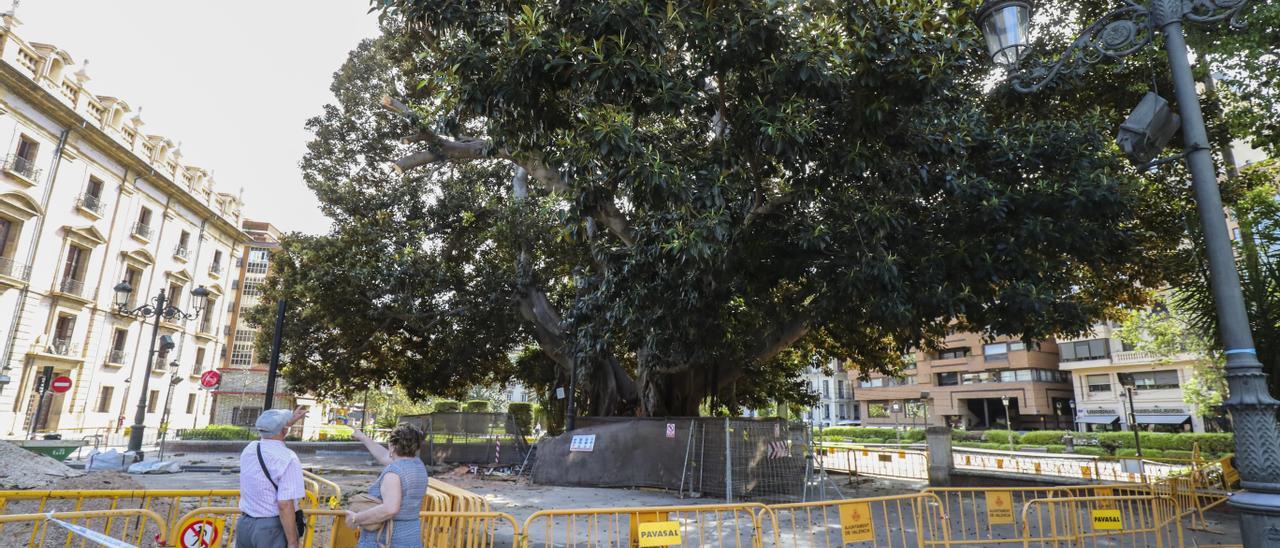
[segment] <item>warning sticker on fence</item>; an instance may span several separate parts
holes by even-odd
[[[839,510],[843,541],[845,543],[860,542],[873,540],[874,534],[872,527],[872,518],[869,503],[846,503],[840,505]]]
[[[206,518],[190,518],[180,526],[179,544],[180,548],[210,548],[218,545],[223,527],[223,520],[218,520]]]
[[[988,522],[993,525],[1014,523],[1011,491],[986,491],[986,507]]]
[[[1123,523],[1120,510],[1116,509],[1099,509],[1091,511],[1093,530],[1123,530]]]
[[[1116,505],[1114,500],[1096,500],[1094,504],[1095,508],[1100,509],[1115,509]],[[1094,497],[1114,497],[1114,490],[1111,488],[1099,488],[1095,490]]]
[[[682,543],[680,528],[678,521],[659,521],[661,522],[640,523],[638,529],[638,546],[641,548],[678,545]]]

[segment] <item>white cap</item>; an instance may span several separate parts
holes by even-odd
[[[279,409],[272,409],[262,412],[256,421],[255,428],[262,436],[272,436],[277,435],[282,432],[292,417],[292,412],[287,410]]]

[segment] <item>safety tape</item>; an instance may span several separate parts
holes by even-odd
[[[47,520],[71,532],[86,538],[102,546],[109,548],[138,548],[137,546],[108,536],[100,532],[89,529],[82,526],[73,524],[54,518],[52,512],[47,515]]]

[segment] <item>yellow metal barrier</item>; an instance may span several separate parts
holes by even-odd
[[[229,506],[238,504],[239,490],[53,490],[49,491],[0,491],[0,514],[95,511],[106,510],[149,510],[159,515],[168,530],[178,525],[178,519],[184,509],[200,506]]]
[[[461,512],[488,512],[490,508],[488,502],[481,496],[436,479],[431,479],[428,484],[428,489],[441,493],[450,499],[450,508],[446,511]]]
[[[762,504],[724,504],[718,505],[564,510],[547,510],[536,512],[527,519],[521,529],[525,547],[615,547],[674,546],[755,548],[762,542],[760,522],[762,514],[771,516],[771,511]]]
[[[435,548],[465,548],[518,547],[521,539],[517,521],[508,514],[489,512],[422,512],[420,515],[423,545]],[[299,545],[309,548],[353,548],[358,540],[358,531],[345,523],[345,509],[305,509],[304,513],[308,523],[307,534]],[[237,507],[208,507],[195,509],[182,516],[181,523],[190,525],[211,527],[213,531],[205,534],[216,535],[219,546],[233,546],[240,513]],[[185,528],[170,530],[168,537],[169,545],[178,547]]]
[[[1024,505],[1021,513],[1023,527],[1022,542],[1025,547],[1036,545],[1096,546],[1171,547],[1183,547],[1183,534],[1177,501],[1171,497],[1158,495],[1074,497],[1034,499]],[[1038,527],[1038,534],[1033,528],[1033,524]]]
[[[928,488],[924,492],[937,496],[940,501],[949,531],[950,545],[992,545],[1022,542],[1023,527],[1021,510],[1025,504],[1034,499],[1055,498],[1069,496],[1088,496],[1090,487],[1025,487]],[[1040,524],[1033,524],[1031,531],[1033,535],[1040,535]]]
[[[303,471],[304,481],[308,487],[307,497],[312,508],[326,507],[332,509],[337,507],[342,499],[342,491],[339,485],[318,475],[308,471]]]
[[[32,548],[46,546],[46,542],[71,546],[74,542],[77,546],[98,545],[54,525],[52,534],[47,519],[51,517],[101,533],[114,538],[129,539],[136,545],[141,545],[147,540],[155,540],[157,544],[168,536],[164,521],[156,512],[143,509],[117,509],[109,510],[15,514],[0,515],[0,527],[10,524],[17,524],[1,530],[0,537],[7,547],[19,546],[14,542],[22,542],[21,537],[27,537],[24,545]],[[31,529],[27,535],[25,528]]]
[[[809,547],[878,546],[912,546],[947,545],[950,534],[942,502],[934,493],[921,493],[906,495],[814,502],[770,505],[760,519],[764,528],[761,535],[767,546],[776,547],[804,546]]]

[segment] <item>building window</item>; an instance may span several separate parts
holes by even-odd
[[[252,426],[256,421],[261,412],[261,407],[233,407],[231,421],[233,425],[242,426]]]
[[[883,403],[868,403],[867,408],[867,413],[869,418],[889,418],[888,406]]]
[[[993,344],[985,344],[983,348],[984,361],[1006,360],[1009,348],[1007,343],[997,343]]]
[[[102,386],[100,389],[99,399],[96,408],[96,412],[101,413],[105,413],[109,412],[113,397],[114,387],[108,386]]]
[[[126,305],[129,308],[133,308],[135,304],[136,300],[135,296],[141,292],[140,284],[141,276],[141,271],[131,266],[125,268],[124,280],[133,290],[128,294]]]
[[[123,364],[125,361],[125,351],[128,335],[128,331],[124,329],[116,329],[113,334],[112,343],[107,362],[113,364]]]
[[[179,236],[179,240],[175,248],[174,253],[175,256],[186,260],[189,256],[189,251],[190,233],[184,229]]]
[[[1179,389],[1180,385],[1178,374],[1176,370],[1162,370],[1149,372],[1131,373],[1121,373],[1117,374],[1120,384],[1124,386],[1132,386],[1137,390]]]
[[[914,418],[922,418],[926,416],[926,408],[924,403],[918,400],[913,400],[906,402],[905,410],[906,416]]]
[[[937,359],[942,360],[963,358],[969,355],[969,347],[958,347],[954,348],[944,349],[939,351]]]
[[[247,280],[244,284],[244,289],[243,294],[246,296],[257,296],[261,295],[261,288],[262,282],[255,280]]]
[[[103,207],[102,197],[103,183],[100,179],[90,176],[84,192],[80,198],[78,203],[79,207],[101,216]]]
[[[206,356],[206,347],[199,347],[196,351],[194,364],[192,374],[197,375],[202,372]]]
[[[39,146],[37,142],[25,135],[20,135],[18,146],[13,158],[7,162],[6,168],[19,175],[33,182],[38,178],[39,170],[36,169],[36,164]]]
[[[60,315],[56,322],[53,337],[50,346],[50,350],[52,354],[67,356],[73,353],[72,341],[76,320],[75,316],[65,315]]]
[[[845,380],[837,380],[837,398],[841,399],[845,399]]]
[[[1104,374],[1092,374],[1086,376],[1087,389],[1089,393],[1098,393],[1111,392],[1112,387],[1108,375]]]
[[[221,250],[215,250],[213,256],[212,261],[210,267],[210,272],[216,274],[220,274],[222,270],[221,266],[223,255]]]
[[[139,213],[137,220],[135,224],[133,233],[143,238],[150,238],[151,234],[151,228],[152,210],[146,207],[142,207]]]
[[[1108,355],[1109,343],[1108,339],[1101,338],[1081,341],[1059,343],[1060,361],[1064,362],[1090,360],[1106,358]]]
[[[61,281],[59,287],[61,292],[80,296],[84,291],[84,276],[89,250],[69,243]]]
[[[824,420],[831,420],[831,404],[827,404],[822,406],[823,410],[823,416]]]
[[[147,402],[147,413],[155,413],[159,397],[159,390],[152,390],[148,393]]]
[[[831,395],[830,388],[830,381],[826,379],[822,379],[822,389],[823,397],[829,400]]]
[[[193,414],[195,411],[196,399],[196,395],[193,393],[187,395],[186,410],[186,414]]]
[[[178,283],[170,283],[166,297],[168,300],[168,305],[177,308],[181,309],[182,284]]]
[[[216,304],[216,300],[212,297],[207,297],[204,308],[201,314],[200,325],[200,333],[211,333],[211,323]]]
[[[25,278],[25,272],[20,272],[13,260],[16,253],[17,243],[20,224],[13,220],[0,216],[0,275]]]
[[[847,420],[847,405],[841,402],[838,406],[838,416],[839,420]]]
[[[959,384],[959,374],[955,372],[947,372],[945,373],[938,373],[936,376],[936,384],[939,386],[955,386]]]

